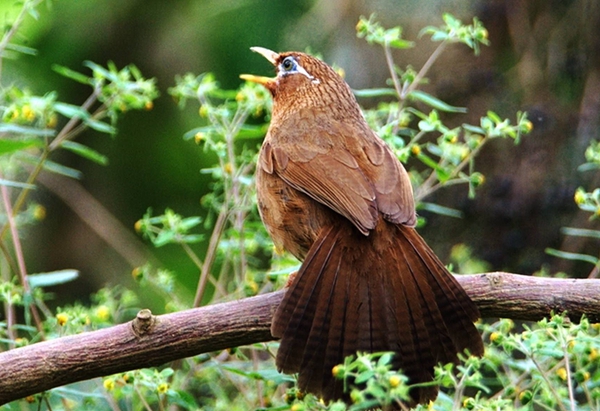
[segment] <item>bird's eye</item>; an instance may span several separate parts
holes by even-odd
[[[282,69],[287,72],[291,71],[295,68],[296,64],[295,60],[291,57],[287,57],[282,61],[281,66]]]

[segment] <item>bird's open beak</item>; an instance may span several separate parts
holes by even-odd
[[[275,82],[277,78],[272,78],[247,74],[243,74],[239,77],[244,80],[254,82],[262,85],[267,87]],[[261,47],[250,47],[251,50],[260,54],[268,60],[271,64],[276,65],[279,58],[279,54],[271,50]]]

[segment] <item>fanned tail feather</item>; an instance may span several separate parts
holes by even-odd
[[[406,373],[412,383],[428,382],[433,378],[433,367],[439,362],[457,362],[457,354],[465,349],[476,355],[483,354],[482,341],[473,323],[479,316],[477,308],[457,282],[413,228],[395,225],[381,220],[376,229],[366,238],[347,221],[324,229],[313,245],[274,317],[271,331],[273,336],[282,338],[277,357],[277,368],[287,373],[299,373],[299,388],[327,399],[343,398],[343,382],[332,376],[332,367],[343,362],[345,357],[358,352],[395,351],[393,365]],[[419,403],[435,398],[437,390],[434,386],[411,389],[412,400]]]

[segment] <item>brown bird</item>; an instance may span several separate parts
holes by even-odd
[[[272,336],[282,338],[275,363],[282,372],[299,374],[298,387],[328,400],[344,397],[342,381],[333,377],[331,369],[355,352],[394,351],[394,367],[404,370],[411,384],[431,381],[435,364],[459,361],[456,354],[466,349],[477,356],[483,353],[482,340],[473,323],[479,316],[479,311],[462,288],[415,230],[416,216],[411,184],[407,172],[385,143],[369,128],[348,85],[332,68],[318,59],[300,52],[279,53],[260,47],[252,47],[276,67],[277,76],[273,78],[245,75],[240,78],[262,84],[274,97],[271,123],[259,155],[256,174],[257,197],[261,217],[276,246],[286,249],[303,262],[275,314],[271,329]],[[414,402],[421,403],[437,397],[437,387],[412,388],[410,394]]]

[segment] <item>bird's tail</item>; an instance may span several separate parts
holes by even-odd
[[[481,338],[473,323],[480,315],[477,308],[462,288],[413,228],[391,224],[381,220],[376,229],[366,238],[349,224],[344,223],[324,229],[310,251],[276,312],[271,329],[273,336],[282,338],[276,361],[279,369],[286,373],[299,373],[299,388],[327,399],[343,398],[342,381],[332,377],[332,367],[343,362],[346,356],[360,352],[395,351],[393,365],[408,375],[410,384],[431,381],[433,377],[433,367],[439,362],[457,362],[457,354],[465,349],[476,355],[482,355],[483,349]],[[434,387],[411,389],[411,398],[418,404],[435,398],[438,390]]]

